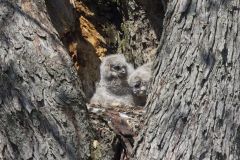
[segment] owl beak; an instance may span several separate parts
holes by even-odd
[[[121,73],[124,74],[126,73],[124,68],[123,70],[122,68]]]
[[[117,73],[113,72],[112,74],[113,76],[117,76]]]
[[[146,89],[145,85],[144,87],[143,85],[141,88],[141,91],[145,91]]]
[[[144,86],[143,85],[140,89],[140,95],[145,95],[146,93],[146,87]]]

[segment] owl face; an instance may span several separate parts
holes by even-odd
[[[103,61],[100,67],[101,75],[101,79],[106,79],[104,80],[110,81],[116,79],[126,80],[129,74],[133,71],[133,67],[128,63],[127,62],[124,56],[125,55],[120,54],[116,54],[114,55],[106,56],[103,60]]]
[[[123,64],[119,63],[115,63],[117,64],[110,64],[110,70],[112,77],[119,78],[126,78],[128,73],[127,70],[127,66]]]
[[[147,63],[139,67],[134,71],[130,75],[128,79],[128,83],[131,88],[134,95],[140,97],[146,97],[148,95],[150,80],[151,82],[151,67],[152,63]]]
[[[146,96],[147,94],[148,84],[149,83],[145,81],[139,77],[135,77],[135,79],[129,84],[132,89],[134,95],[139,96]]]

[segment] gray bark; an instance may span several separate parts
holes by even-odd
[[[87,120],[85,101],[80,87],[81,83],[78,78],[71,59],[64,46],[61,42],[58,34],[52,25],[46,8],[45,1],[41,0],[35,1],[18,1],[0,0],[0,97],[0,159],[88,159],[91,155],[91,144],[93,140],[93,135],[92,130]],[[69,19],[72,17],[71,13],[66,9],[69,14]],[[60,3],[65,4],[61,1],[57,1]]]
[[[146,106],[148,108],[146,119],[145,126],[135,145],[135,159],[143,160],[148,159],[154,160],[165,159],[222,159],[235,160],[240,158],[239,152],[240,148],[239,138],[240,136],[240,82],[240,50],[239,45],[240,41],[239,26],[239,1],[235,0],[227,1],[209,0],[211,1],[181,0],[173,0],[168,3],[167,9],[162,37],[154,66],[154,78],[152,84],[152,90]]]
[[[164,14],[164,10],[161,1],[157,0],[153,0],[149,1],[145,0],[130,0],[128,1],[123,1],[122,4],[123,15],[122,30],[122,34],[120,34],[118,52],[124,53],[128,60],[132,62],[136,66],[142,65],[142,64],[154,60],[155,51],[157,47],[161,34],[162,30],[162,26]]]

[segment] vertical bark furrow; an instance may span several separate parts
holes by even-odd
[[[1,50],[0,59],[0,124],[1,131],[0,138],[0,155],[1,159],[86,159],[90,157],[90,148],[93,137],[92,132],[86,117],[86,109],[84,100],[79,81],[70,58],[51,23],[47,14],[45,5],[45,1],[10,1],[0,0],[0,22],[2,25],[0,31],[0,46]]]
[[[239,38],[238,27],[239,19],[237,15],[233,16],[236,12],[232,10],[234,3],[240,3],[233,0],[231,2],[215,1],[198,1],[192,0],[190,4],[185,1],[179,1],[177,4],[172,1],[168,4],[168,9],[174,8],[173,12],[167,11],[164,24],[168,23],[163,32],[166,32],[163,43],[158,55],[162,54],[159,68],[155,69],[155,77],[152,88],[153,90],[149,97],[148,106],[149,106],[145,131],[145,135],[149,134],[152,136],[145,136],[137,148],[136,157],[140,159],[150,158],[156,159],[239,159],[239,153],[237,153],[238,144],[237,140],[239,123],[239,109],[240,100],[237,95],[240,89],[239,83]],[[160,85],[163,80],[165,85]]]

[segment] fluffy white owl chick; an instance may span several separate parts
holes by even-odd
[[[131,64],[127,63],[127,62],[123,54],[113,54],[115,55],[111,55],[104,57],[100,66],[100,80],[96,87],[96,91],[94,95],[90,101],[90,104],[94,104],[99,105],[106,107],[108,107],[114,105],[126,106],[130,105],[134,105],[134,102],[132,92],[129,86],[127,81],[129,76],[133,71],[134,70]]]
[[[130,75],[128,79],[128,83],[132,90],[134,97],[136,105],[143,106],[145,105],[146,101],[149,91],[149,85],[152,75],[151,71],[152,63],[147,63],[139,67],[133,72]]]

